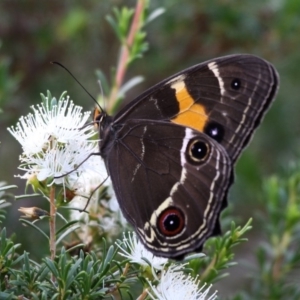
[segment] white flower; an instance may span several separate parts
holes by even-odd
[[[82,172],[87,169],[89,165],[83,161],[91,154],[99,150],[92,144],[94,143],[89,141],[78,143],[78,141],[73,141],[66,144],[61,148],[54,146],[54,148],[49,148],[44,152],[37,153],[34,155],[24,156],[24,155],[20,158],[24,166],[20,166],[20,169],[31,173],[31,170],[38,171],[37,176],[38,181],[43,181],[49,178],[63,176],[64,177],[59,178],[54,178],[53,181],[54,183],[59,184],[63,183],[69,177],[65,177],[63,175],[73,171],[78,165],[83,164],[73,173],[78,175],[78,172]]]
[[[149,262],[151,263],[151,267],[158,270],[162,270],[165,264],[167,263],[168,259],[161,257],[154,256],[151,252],[146,249],[141,242],[137,239],[136,235],[133,231],[132,234],[128,233],[128,238],[124,235],[122,246],[118,244],[117,245],[120,249],[121,250],[119,254],[129,259],[132,263],[136,263],[144,267],[150,266],[149,265],[148,261]]]
[[[82,107],[73,105],[75,104],[67,98],[68,99],[62,99],[58,101],[58,104],[53,106],[51,110],[43,104],[31,107],[35,114],[29,114],[25,117],[21,117],[15,129],[12,127],[8,129],[13,136],[17,139],[22,146],[24,154],[34,154],[41,151],[43,149],[51,142],[51,139],[55,139],[59,142],[64,143],[71,140],[82,140],[84,141],[93,135],[91,131],[92,126],[83,127],[90,115],[90,112],[82,113]]]
[[[104,162],[101,157],[97,156],[92,156],[85,162],[87,165],[87,170],[83,172],[79,177],[70,175],[69,185],[72,190],[76,191],[76,198],[71,202],[71,206],[80,210],[84,209],[86,207],[86,210],[93,213],[96,213],[99,207],[98,201],[99,197],[96,190],[100,187],[108,187],[107,194],[109,200],[101,200],[101,206],[105,207],[110,211],[114,213],[120,213],[120,208],[113,189],[111,181],[107,173]],[[86,202],[92,193],[94,193],[87,207],[86,206]],[[74,219],[78,219],[74,214]]]
[[[91,242],[92,236],[88,233],[96,231],[90,228],[97,227],[111,236],[115,236],[119,234],[127,224],[127,222],[122,214],[112,186],[111,181],[107,174],[104,162],[99,156],[93,156],[86,162],[92,165],[94,169],[89,169],[81,174],[79,178],[70,174],[70,181],[73,181],[69,185],[72,191],[75,191],[75,196],[70,203],[70,207],[72,208],[70,216],[71,220],[82,220],[82,225],[79,235],[84,242]],[[103,198],[101,194],[105,189],[105,195]],[[81,212],[84,208],[89,214]],[[100,183],[102,188],[99,189]],[[90,216],[94,216],[91,219]]]
[[[97,212],[99,206],[98,199],[99,199],[98,190],[99,187],[106,187],[111,185],[111,182],[109,178],[107,178],[107,172],[105,168],[103,160],[97,156],[91,156],[86,163],[91,165],[91,168],[87,168],[79,177],[75,174],[71,173],[69,176],[69,186],[72,191],[75,191],[75,196],[72,200],[70,204],[71,207],[79,210],[71,210],[71,219],[76,220],[81,219],[87,222],[88,220],[88,215],[80,212],[84,209],[89,212],[93,214]],[[88,206],[87,203],[88,199],[89,201]]]
[[[91,153],[99,152],[97,142],[89,138],[94,135],[93,126],[84,126],[90,115],[90,112],[82,113],[82,108],[76,105],[68,99],[63,98],[58,101],[57,105],[53,105],[50,110],[48,103],[39,105],[32,107],[34,113],[20,118],[16,127],[12,127],[7,130],[18,140],[22,147],[23,152],[20,158],[21,164],[20,169],[26,172],[22,178],[28,179],[33,173],[37,175],[37,179],[41,182],[51,177],[52,183],[61,184],[68,181],[68,177],[55,178],[76,170],[77,177],[84,171],[95,166],[87,162],[83,163]]]
[[[185,274],[182,270],[184,265],[172,265],[166,270],[162,270],[160,281],[157,286],[153,286],[149,280],[149,282],[152,292],[148,291],[149,296],[153,299],[164,300],[212,300],[216,299],[217,290],[210,296],[208,296],[211,286],[205,289],[206,285],[205,283],[200,289],[199,286],[199,282],[197,279]]]
[[[101,201],[101,205],[106,208],[112,213],[110,214],[114,221],[116,227],[126,227],[128,223],[124,216],[123,215],[122,211],[121,211],[119,203],[117,199],[114,191],[112,185],[110,178],[107,180],[107,184],[108,188],[107,192],[110,197],[109,201],[103,200]],[[106,220],[106,222],[102,224],[104,229],[108,223]]]

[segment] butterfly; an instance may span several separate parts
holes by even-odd
[[[182,259],[187,253],[201,251],[204,243],[209,237],[219,235],[221,231],[219,218],[221,212],[227,205],[227,195],[234,178],[233,170],[235,162],[255,131],[273,100],[278,89],[279,77],[274,67],[266,61],[253,55],[241,54],[221,57],[188,68],[164,80],[147,90],[125,106],[114,116],[109,116],[104,110],[95,115],[95,121],[99,126],[100,140],[99,144],[100,154],[104,161],[121,209],[125,217],[134,228],[143,245],[155,255],[175,259]]]

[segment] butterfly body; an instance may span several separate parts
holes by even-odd
[[[144,245],[156,255],[175,258],[181,258],[187,253],[201,250],[203,243],[211,236],[220,234],[219,216],[222,210],[227,204],[227,192],[233,181],[233,171],[234,163],[243,149],[247,144],[267,109],[273,100],[278,86],[278,76],[271,64],[259,58],[249,55],[233,55],[212,60],[192,67],[170,77],[146,91],[127,105],[112,118],[103,112],[98,119],[100,127],[100,154],[104,160],[123,214],[133,226]]]

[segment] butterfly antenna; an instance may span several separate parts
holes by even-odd
[[[92,99],[100,109],[103,113],[103,110],[99,103],[97,101],[87,90],[79,81],[71,72],[70,70],[65,67],[65,66],[58,62],[54,61],[52,62],[51,63],[51,64],[55,64],[66,70],[71,76],[80,86]]]

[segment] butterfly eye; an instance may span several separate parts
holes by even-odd
[[[206,159],[206,158],[209,153],[209,149],[210,151],[208,144],[200,140],[195,139],[190,142],[187,149],[188,149],[187,158],[190,162],[194,163],[197,162],[201,162]]]
[[[231,85],[232,89],[237,90],[239,90],[241,86],[241,82],[240,80],[236,78],[237,79],[233,79],[233,82],[232,80]]]
[[[161,234],[165,236],[173,236],[178,234],[184,229],[185,225],[185,219],[183,214],[181,210],[175,207],[170,207],[166,209],[159,215],[157,223],[158,222],[157,226]]]

